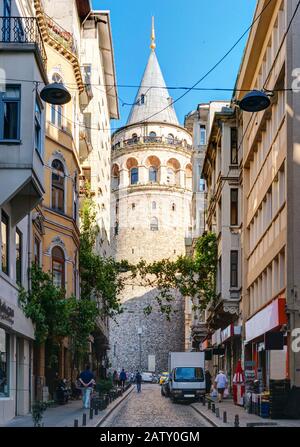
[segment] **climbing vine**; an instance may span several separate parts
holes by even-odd
[[[157,291],[155,298],[161,310],[169,320],[173,310],[172,303],[174,299],[174,293],[179,292],[181,295],[190,297],[192,301],[194,309],[204,310],[211,301],[215,299],[216,294],[217,243],[215,233],[206,233],[197,240],[193,256],[180,256],[174,261],[165,259],[148,264],[143,260],[135,266],[131,266],[132,278],[141,285],[151,287]],[[145,314],[150,314],[154,307],[150,305],[144,309]]]

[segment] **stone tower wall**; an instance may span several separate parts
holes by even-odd
[[[126,259],[133,264],[143,259],[149,262],[166,258],[175,259],[180,255],[185,253],[185,240],[191,230],[191,208],[192,192],[190,136],[186,130],[178,126],[158,125],[147,125],[147,134],[155,129],[158,141],[149,141],[143,126],[127,128],[115,135],[113,143],[115,147],[113,151],[112,210],[111,222],[115,224],[112,228],[113,239],[112,248],[117,260]],[[136,282],[127,286],[123,292],[121,299],[124,305],[124,312],[110,326],[110,359],[113,369],[124,368],[131,372],[137,369],[148,370],[148,355],[155,355],[156,373],[167,369],[168,352],[184,350],[184,298],[175,292],[173,306],[176,311],[169,322],[161,313],[155,300],[156,290],[140,287]],[[130,170],[132,166],[138,167],[139,177],[137,184],[131,184]],[[149,167],[157,163],[157,181],[149,182]],[[145,316],[143,310],[149,304],[153,306],[153,311],[149,316]],[[167,138],[171,132],[174,136],[174,142]],[[157,220],[157,228],[153,228],[153,218]],[[127,137],[137,134],[136,140]]]

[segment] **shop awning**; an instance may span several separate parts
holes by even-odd
[[[285,311],[285,298],[278,298],[255,315],[247,321],[245,326],[246,336],[246,343],[270,331],[275,329],[280,326],[287,323],[287,317]]]

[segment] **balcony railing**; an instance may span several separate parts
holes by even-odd
[[[0,43],[11,44],[34,44],[38,49],[43,62],[46,66],[47,58],[46,53],[42,37],[38,23],[36,17],[6,17],[0,16]]]
[[[125,140],[120,141],[114,144],[112,147],[113,150],[120,149],[122,148],[144,143],[147,144],[151,144],[172,145],[178,147],[182,147],[182,148],[191,150],[193,145],[187,144],[186,140],[182,140],[174,139],[159,137],[147,136],[143,136],[145,137],[136,137]]]
[[[47,26],[48,34],[57,41],[61,44],[69,51],[77,55],[78,55],[78,49],[75,41],[72,34],[63,28],[50,17],[48,15],[44,14],[45,15],[45,19]]]

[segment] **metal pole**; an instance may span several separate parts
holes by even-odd
[[[82,426],[86,426],[86,415],[85,412],[82,416]]]
[[[141,355],[141,334],[139,334],[139,367],[141,372],[142,367],[141,364],[142,364]]]
[[[78,423],[78,419],[74,419],[74,427],[78,427],[79,426]]]

